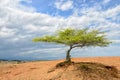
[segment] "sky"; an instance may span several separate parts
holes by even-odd
[[[47,43],[42,43],[40,42],[36,43],[32,42],[32,39],[36,37],[40,37],[46,35],[50,35],[54,34],[56,30],[70,27],[78,29],[86,28],[97,29],[106,33],[108,39],[110,39],[113,43],[111,44],[107,47],[91,47],[77,48],[71,51],[71,56],[74,57],[85,57],[106,56],[120,56],[120,0],[0,0],[0,59],[8,59],[13,60],[17,59],[22,60],[48,60],[61,59],[65,58],[66,52],[69,47],[64,45]]]

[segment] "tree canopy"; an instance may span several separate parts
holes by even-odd
[[[78,30],[76,29],[67,28],[67,29],[58,30],[56,34],[54,35],[47,35],[43,37],[34,38],[33,41],[36,42],[51,42],[63,44],[71,46],[74,48],[74,47],[78,47],[93,46],[106,46],[111,43],[105,36],[103,32],[101,32],[98,30],[91,30],[87,28]]]

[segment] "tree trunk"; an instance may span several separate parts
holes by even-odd
[[[66,56],[66,61],[64,62],[71,62],[71,57],[70,52],[72,48],[72,46],[69,47],[71,48],[67,51]]]

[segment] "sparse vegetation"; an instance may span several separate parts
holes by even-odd
[[[79,29],[75,29],[67,28],[68,29],[58,30],[58,32],[56,34],[51,36],[47,35],[43,37],[38,38],[34,38],[33,41],[36,42],[52,42],[62,44],[64,44],[70,47],[67,52],[66,54],[66,58],[65,62],[69,62],[67,63],[71,62],[71,60],[70,51],[75,48],[80,47],[80,48],[93,46],[97,46],[104,47],[110,44],[111,42],[108,40],[107,39],[104,34],[105,33],[98,31],[100,30],[91,30],[87,28],[78,30]]]
[[[55,66],[56,67],[51,69],[47,72],[49,73],[53,72],[58,69],[62,69],[62,72],[60,72],[54,76],[49,80],[59,80],[63,78],[61,77],[65,77],[68,76],[68,80],[79,80],[77,79],[82,80],[119,80],[120,78],[119,74],[118,76],[118,71],[115,67],[101,64],[100,63],[84,62],[78,62],[80,63],[72,62],[71,60],[70,51],[75,48],[80,47],[80,48],[94,46],[94,47],[97,46],[104,47],[108,46],[111,42],[107,39],[103,32],[101,32],[98,30],[91,30],[87,28],[88,29],[80,29],[80,30],[68,28],[69,29],[58,30],[57,34],[50,36],[47,35],[47,36],[42,37],[38,38],[34,38],[33,41],[36,42],[52,42],[62,44],[64,44],[70,47],[67,52],[66,55],[66,60],[63,62],[59,63]],[[72,79],[71,78],[72,75]],[[72,68],[69,68],[70,67]]]
[[[88,58],[74,59],[72,60],[76,62],[70,63],[61,62],[64,60],[50,61],[42,61],[32,62],[28,62],[21,64],[7,63],[0,63],[0,80],[120,80],[120,71],[118,69],[120,69],[120,65],[119,61],[120,57],[105,58],[101,57],[102,58],[98,57],[100,58]],[[80,61],[85,61],[83,62],[78,62]],[[96,62],[93,62],[94,59]],[[114,66],[109,66],[109,65],[113,65]],[[100,63],[96,63],[97,61]],[[62,63],[57,63],[60,62]],[[116,67],[114,67],[115,65]],[[117,67],[117,69],[115,68]],[[90,62],[87,62],[88,61]],[[104,64],[101,64],[102,63]]]

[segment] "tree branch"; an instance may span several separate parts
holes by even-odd
[[[72,46],[72,48],[78,47],[82,47],[81,48],[85,46],[85,44],[79,44]]]

